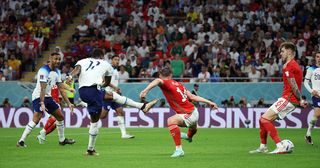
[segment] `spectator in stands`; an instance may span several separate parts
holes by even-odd
[[[23,101],[20,107],[31,107],[31,103],[28,97],[26,95],[23,99]]]
[[[264,67],[267,71],[267,76],[272,77],[277,77],[279,73],[279,68],[277,64],[275,63],[274,62],[274,58],[270,58],[269,61],[269,63],[264,66],[266,67]]]
[[[6,79],[3,73],[4,72],[0,70],[0,81],[4,82],[5,80],[6,82]]]
[[[183,76],[184,71],[185,69],[185,65],[184,63],[180,58],[179,54],[175,54],[174,60],[171,61],[171,65],[174,79],[175,78],[182,78]]]
[[[267,106],[265,103],[264,98],[260,98],[256,105],[254,106],[256,107],[263,108]]]
[[[213,82],[220,82],[221,78],[220,80],[220,67],[219,66],[215,66],[213,67],[212,68],[212,74],[210,76],[210,81]]]
[[[208,70],[206,66],[202,66],[201,68],[201,72],[198,74],[198,78],[197,81],[200,82],[209,82],[210,78],[210,72],[209,74]]]
[[[85,24],[85,20],[83,18],[80,22],[80,25],[77,26],[77,28],[79,31],[79,35],[82,37],[88,36],[89,27]]]
[[[6,79],[7,80],[12,80],[12,68],[8,63],[8,61],[4,61],[4,64],[1,70],[2,71],[4,76]]]
[[[248,103],[246,97],[241,97],[238,104],[238,107],[243,108],[248,108],[252,107],[250,103]]]
[[[1,107],[6,108],[10,108],[11,107],[11,103],[9,102],[9,98],[5,98],[0,106]]]
[[[159,21],[158,20],[160,16],[160,11],[158,7],[157,8],[156,3],[157,2],[153,1],[152,0],[151,5],[148,9],[148,13],[146,14],[150,17],[153,17],[155,21]]]
[[[181,56],[183,51],[183,47],[182,47],[177,40],[176,42],[175,40],[174,45],[171,50],[170,53],[170,57],[174,58],[177,53],[180,57]]]
[[[8,64],[11,68],[12,66],[12,75],[14,76],[12,76],[14,80],[17,79],[19,79],[20,70],[21,62],[20,60],[16,59],[15,55],[10,55],[10,59],[8,60]]]
[[[255,66],[251,66],[251,73],[250,71],[248,75],[250,82],[259,82],[259,77],[260,79],[261,75],[260,71],[257,71]]]

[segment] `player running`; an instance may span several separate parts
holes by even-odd
[[[295,107],[299,105],[304,106],[304,101],[302,101],[301,94],[302,77],[303,75],[299,65],[294,59],[296,51],[296,48],[294,44],[290,42],[285,42],[281,44],[279,49],[281,57],[284,63],[283,70],[283,76],[282,76],[284,84],[282,95],[282,97],[280,98],[261,116],[259,121],[260,125],[260,140],[261,142],[260,147],[255,150],[250,151],[249,153],[264,153],[268,152],[267,145],[266,147],[267,141],[267,137],[269,133],[271,137],[276,144],[276,149],[268,154],[278,154],[287,153],[284,146],[282,145],[281,140],[275,127],[272,122],[277,119],[283,119],[284,117],[295,109]]]
[[[216,104],[206,99],[199,96],[194,95],[188,90],[180,83],[172,79],[172,70],[167,67],[160,70],[160,76],[156,79],[151,82],[140,94],[140,98],[143,99],[147,94],[150,90],[156,86],[159,86],[166,98],[169,103],[170,107],[177,113],[170,117],[167,121],[169,130],[174,141],[176,146],[176,150],[174,152],[170,157],[180,157],[184,156],[184,152],[182,148],[181,142],[181,138],[187,140],[191,143],[193,137],[197,131],[197,122],[199,117],[197,109],[189,100],[198,102],[202,102],[207,104],[214,109],[218,108]],[[185,127],[189,128],[187,133],[181,133],[179,127]]]
[[[70,83],[73,77],[79,74],[79,92],[81,100],[88,104],[87,108],[90,116],[89,141],[86,155],[99,155],[95,150],[95,146],[96,138],[99,132],[98,123],[102,109],[102,105],[103,99],[106,99],[110,97],[116,102],[123,105],[125,104],[134,107],[141,109],[143,112],[147,112],[151,108],[157,103],[157,100],[154,100],[148,103],[137,103],[132,100],[114,93],[109,93],[99,89],[102,87],[108,86],[110,82],[113,69],[111,65],[106,61],[102,59],[104,55],[101,49],[95,49],[92,54],[93,58],[86,58],[81,60],[77,62],[75,68],[67,78]]]
[[[57,84],[63,98],[71,109],[73,112],[74,105],[70,103],[66,95],[62,90],[63,88],[63,84],[61,80],[61,76],[60,72],[57,67],[59,66],[60,62],[60,55],[57,53],[52,53],[49,58],[50,62],[46,65],[40,68],[37,74],[37,83],[35,88],[32,94],[32,100],[34,112],[33,118],[27,125],[20,139],[17,143],[17,147],[26,147],[25,140],[34,128],[39,122],[42,116],[45,111],[55,117],[57,121],[56,127],[58,128],[59,142],[60,145],[71,144],[75,143],[75,140],[65,138],[64,133],[64,117],[60,109],[58,104],[52,99],[51,94],[51,90],[53,86]]]
[[[122,105],[119,104],[113,101],[112,101],[112,97],[110,97],[111,99],[109,100],[104,100],[103,103],[102,113],[101,114],[100,119],[104,119],[107,116],[109,109],[114,109],[117,115],[118,123],[121,133],[121,138],[125,139],[129,139],[134,138],[134,136],[129,134],[128,135],[126,131],[125,122],[124,113]],[[112,74],[111,82],[109,86],[105,88],[106,91],[112,93],[110,92],[114,92],[120,94],[121,94],[121,91],[119,87],[118,89],[119,77],[119,73],[117,69],[119,65],[119,57],[118,55],[114,55],[113,57],[112,55],[111,64],[113,68],[114,68]]]
[[[316,65],[309,67],[305,76],[304,85],[307,90],[311,93],[312,97],[313,104],[314,110],[314,114],[309,124],[308,129],[306,134],[305,139],[307,143],[313,145],[313,142],[311,136],[311,132],[315,125],[320,115],[320,93],[319,95],[320,89],[320,52],[317,52],[315,56]],[[309,84],[311,81],[312,87],[312,89]]]

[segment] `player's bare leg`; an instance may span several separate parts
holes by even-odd
[[[316,107],[315,109],[314,107],[314,114],[310,122],[309,123],[308,129],[305,137],[306,143],[313,145],[312,136],[311,138],[311,133],[320,115],[320,108]]]
[[[102,111],[100,115],[100,119],[105,119],[107,116],[109,111],[103,108],[102,107]]]
[[[101,112],[94,114],[90,114],[90,122],[89,135],[89,139],[88,148],[86,154],[86,155],[93,156],[98,156],[99,154],[95,151],[95,147],[96,139],[99,133],[98,123],[99,119],[101,116]],[[107,113],[105,113],[104,117],[106,117]]]
[[[39,122],[43,114],[43,112],[34,112],[32,120],[27,124],[23,133],[21,137],[17,143],[16,146],[19,147],[27,147],[27,144],[26,146],[25,141],[27,137],[32,131],[34,128]]]
[[[50,116],[46,122],[46,123],[42,130],[40,131],[38,136],[37,137],[38,142],[41,144],[43,144],[46,139],[46,135],[50,134],[50,133],[56,129],[56,123],[55,125],[56,120],[55,117],[51,116]]]
[[[186,127],[186,126],[183,121],[183,120],[180,116],[176,114],[176,115],[169,117],[167,121],[169,130],[170,130],[171,135],[173,138],[174,142],[176,146],[176,150],[174,152],[171,156],[172,157],[180,157],[184,156],[184,151],[182,150],[181,139],[181,134],[179,126],[181,126]]]
[[[64,117],[61,110],[60,109],[59,107],[57,110],[55,110],[52,114],[56,119],[57,121],[56,122],[57,132],[58,130],[59,143],[60,145],[73,144],[75,143],[75,140],[73,139],[69,139],[65,138],[64,131]]]
[[[107,92],[105,95],[105,100],[111,100],[117,103],[122,105],[126,105],[140,109],[145,113],[147,113],[159,100],[160,99],[155,99],[151,101],[146,103],[142,103],[134,101],[131,99],[124,96],[122,96],[115,92]]]
[[[121,131],[121,137],[124,139],[130,139],[134,138],[134,136],[129,134],[127,134],[125,125],[125,121],[124,112],[122,107],[120,107],[116,109],[115,110],[117,114],[118,124]]]

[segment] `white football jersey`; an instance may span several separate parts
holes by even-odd
[[[38,98],[40,98],[40,94],[41,88],[40,83],[47,83],[47,86],[45,90],[45,97],[51,97],[51,91],[52,87],[58,83],[60,83],[62,82],[61,77],[61,72],[57,68],[53,70],[52,71],[48,65],[43,65],[45,66],[41,67],[37,73],[37,81],[36,86],[32,94],[32,100],[34,100]]]
[[[118,87],[120,78],[119,75],[119,74],[118,70],[114,68],[111,74],[112,75],[111,82],[110,83],[115,86]],[[108,86],[107,88],[106,86],[106,90],[109,91],[116,91],[114,89]]]
[[[90,58],[86,58],[77,62],[76,65],[80,65],[81,67],[81,71],[79,77],[79,88],[86,86],[100,85],[104,82],[103,81],[104,76],[111,76],[111,75],[113,71],[113,67],[106,61],[101,59]]]
[[[305,76],[305,79],[311,81],[312,87],[311,87],[312,89],[317,91],[320,92],[320,68],[319,68],[316,66],[312,66],[308,68]]]

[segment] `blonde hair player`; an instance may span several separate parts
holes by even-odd
[[[290,42],[285,42],[280,45],[279,51],[284,64],[283,67],[283,74],[282,76],[284,84],[282,95],[260,118],[259,122],[260,124],[260,146],[256,149],[249,152],[250,153],[267,153],[268,151],[266,144],[267,144],[267,137],[269,133],[271,137],[276,144],[276,149],[268,154],[280,154],[289,153],[285,149],[285,145],[282,145],[281,140],[275,127],[272,122],[277,119],[282,119],[288,114],[294,110],[296,106],[301,105],[305,105],[301,97],[301,90],[302,80],[303,74],[298,63],[294,59],[296,51],[296,48],[294,44]]]

